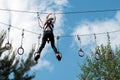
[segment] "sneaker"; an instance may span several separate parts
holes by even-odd
[[[37,62],[40,57],[40,54],[36,52],[34,58],[35,61]]]
[[[58,61],[61,61],[62,56],[60,55],[62,54],[56,53],[56,59],[57,57]]]

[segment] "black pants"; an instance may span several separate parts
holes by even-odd
[[[58,53],[58,52],[55,46],[54,35],[52,31],[44,31],[42,41],[42,43],[38,51],[38,53],[41,53],[42,50],[45,46],[47,40],[48,42],[48,38],[51,43],[51,46],[55,53],[55,54]]]

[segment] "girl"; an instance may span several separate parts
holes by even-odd
[[[56,55],[56,57],[58,60],[59,62],[61,59],[62,58],[57,49],[55,46],[54,36],[53,32],[54,24],[56,20],[56,17],[55,14],[51,13],[47,15],[46,20],[46,21],[43,28],[45,30],[43,32],[42,43],[38,51],[35,56],[34,60],[37,61],[40,57],[41,52],[44,47],[46,43],[46,40],[49,44],[49,40],[51,42],[51,46],[54,51]],[[54,15],[55,17],[53,18],[49,18],[50,15]]]

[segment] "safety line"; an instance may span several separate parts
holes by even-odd
[[[103,12],[108,12],[119,11],[120,9],[119,8],[117,9],[110,9],[98,10],[94,10],[84,11],[80,11],[66,12],[55,12],[55,14],[73,14],[86,13],[90,13]],[[44,13],[46,12],[33,11],[29,11],[19,10],[5,9],[0,8],[1,11],[9,11],[16,12],[29,13],[33,13],[37,14],[35,13],[44,14],[48,14],[52,12],[48,12]]]

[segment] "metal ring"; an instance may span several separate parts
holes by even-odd
[[[19,55],[22,55],[24,53],[24,49],[21,47],[19,47],[17,51]]]
[[[5,48],[8,50],[10,50],[12,46],[9,42],[5,44]]]
[[[78,55],[81,57],[83,57],[85,53],[84,52],[81,47],[78,51]]]
[[[100,54],[97,50],[95,53],[95,58],[96,60],[100,60]],[[98,58],[98,56],[99,56],[99,57]]]

